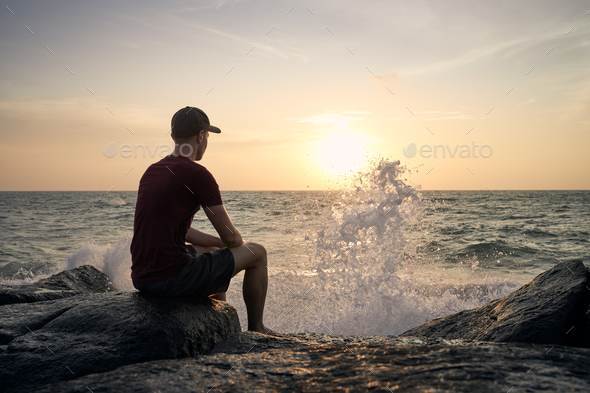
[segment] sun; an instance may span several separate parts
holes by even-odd
[[[336,175],[344,174],[358,170],[366,163],[366,151],[363,138],[359,135],[353,135],[337,134],[330,137],[321,143],[318,153],[318,157],[322,167],[330,173]]]

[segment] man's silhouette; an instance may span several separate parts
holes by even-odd
[[[187,107],[178,111],[172,118],[172,137],[175,142],[174,153],[151,165],[145,172],[140,181],[135,214],[133,239],[131,244],[133,285],[140,291],[169,296],[181,296],[186,295],[207,296],[226,301],[225,293],[233,276],[244,269],[243,296],[247,308],[248,330],[266,333],[273,332],[263,325],[263,314],[267,289],[267,255],[264,246],[254,243],[245,243],[224,207],[219,188],[212,174],[204,167],[194,162],[201,160],[207,147],[209,133],[221,133],[220,129],[211,125],[207,116],[202,110],[194,107]],[[206,234],[191,227],[193,216],[202,208],[220,237]]]

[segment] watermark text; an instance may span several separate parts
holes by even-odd
[[[422,158],[446,158],[447,154],[451,158],[455,158],[456,155],[460,158],[490,158],[493,154],[493,147],[489,144],[477,145],[473,140],[471,145],[465,144],[450,146],[451,145],[435,144],[423,144],[418,148],[415,142],[413,142],[403,149],[403,154],[410,159],[419,153]]]

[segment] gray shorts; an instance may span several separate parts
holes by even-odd
[[[187,245],[188,250],[194,259],[184,267],[176,276],[161,282],[145,284],[143,283],[133,282],[134,287],[140,291],[158,295],[169,296],[208,296],[212,294],[227,291],[233,272],[235,263],[232,252],[227,248],[223,248],[202,254],[197,254],[196,250],[191,246]]]

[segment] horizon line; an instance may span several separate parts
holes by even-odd
[[[586,189],[498,189],[494,190],[474,189],[418,189],[419,192],[444,192],[454,191],[477,192],[490,192],[494,191],[498,192],[507,191],[590,191],[590,188]],[[347,188],[343,188],[341,189],[316,189],[318,190],[304,189],[266,190],[220,190],[220,192],[328,192],[337,191],[339,192]],[[105,190],[0,190],[0,192],[105,192]],[[137,192],[137,190],[116,190],[112,189],[106,193],[115,192]]]

